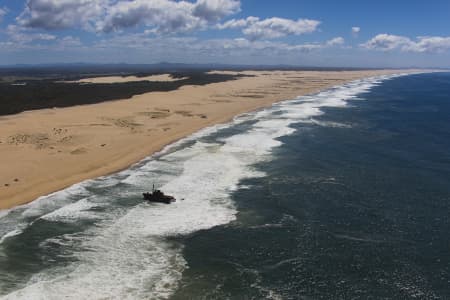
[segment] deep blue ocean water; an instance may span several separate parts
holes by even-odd
[[[274,160],[257,166],[268,175],[242,182],[252,188],[236,192],[233,196],[239,212],[235,223],[198,233],[186,239],[185,257],[192,268],[188,269],[179,296],[181,300],[185,294],[223,297],[301,299],[450,299],[450,74],[435,73],[415,75],[388,80],[349,103],[350,107],[340,108],[326,108],[315,124],[299,123],[292,125],[296,132],[280,139],[284,144],[274,151]]]
[[[431,73],[363,80],[276,105],[272,108],[239,117],[234,122],[205,130],[120,173],[85,182],[0,215],[0,294],[6,299],[109,299],[450,299],[450,73]],[[139,195],[154,183],[179,199],[175,204],[169,206],[143,204]]]

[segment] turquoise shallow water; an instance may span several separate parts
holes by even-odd
[[[76,185],[66,190],[41,198],[29,205],[0,214],[0,294],[6,299],[101,299],[199,299],[355,299],[445,299],[450,297],[449,255],[450,157],[450,73],[434,73],[363,80],[312,95],[281,103],[269,109],[239,117],[231,123],[207,129],[176,144],[123,172]],[[180,200],[171,206],[142,203],[140,194],[154,183]]]

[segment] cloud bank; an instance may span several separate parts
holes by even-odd
[[[316,20],[306,19],[291,20],[289,19],[273,17],[271,18],[261,20],[257,17],[252,16],[245,19],[234,19],[218,26],[221,29],[229,29],[242,28],[243,34],[253,40],[262,39],[271,39],[283,37],[289,35],[300,35],[316,31],[321,22]]]
[[[205,29],[212,27],[223,29],[240,28],[246,37],[253,40],[281,38],[290,35],[300,35],[316,31],[321,22],[317,20],[305,19],[294,20],[275,17],[263,19],[256,17],[248,17],[244,19],[234,19],[222,24],[218,23],[224,18],[237,13],[241,10],[241,4],[239,0],[196,0],[195,2],[168,0],[120,0],[116,1],[108,0],[27,0],[26,8],[17,19],[18,25],[27,28],[50,30],[58,30],[77,27],[90,31],[102,32],[106,33],[117,32],[142,25],[146,27],[146,33],[165,34],[171,34]]]
[[[110,0],[27,0],[26,5],[24,10],[17,19],[18,25],[28,28],[34,28],[48,30],[64,29],[72,27],[80,26],[86,29],[91,29],[98,17],[104,13],[108,6]]]
[[[240,11],[240,0],[199,0],[195,2],[166,0],[133,0],[129,1],[93,0],[28,0],[25,9],[17,19],[19,25],[28,28],[51,30],[57,30],[78,27],[91,31],[104,32],[120,31],[125,29],[142,25],[149,27],[156,33],[166,33],[183,32],[201,28],[211,23],[216,22],[229,15]]]
[[[360,45],[362,47],[368,49],[374,50],[389,51],[398,50],[403,52],[424,53],[441,53],[450,50],[450,37],[428,36],[417,37],[415,41],[407,37],[403,36],[394,35],[386,34],[379,34],[365,43]]]

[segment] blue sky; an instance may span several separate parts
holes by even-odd
[[[366,67],[450,67],[450,0],[421,1],[417,0],[379,0],[375,1],[349,0],[192,0],[188,1],[164,0],[0,0],[0,64],[23,64],[87,62],[102,63],[155,63],[163,61],[189,63],[266,64],[285,64],[307,66]]]

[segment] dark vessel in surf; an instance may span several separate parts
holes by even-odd
[[[155,190],[154,185],[152,191],[153,192],[149,192],[143,193],[143,198],[149,202],[162,203],[169,204],[176,201],[176,200],[173,196],[167,195],[166,195],[161,191],[157,189]]]

